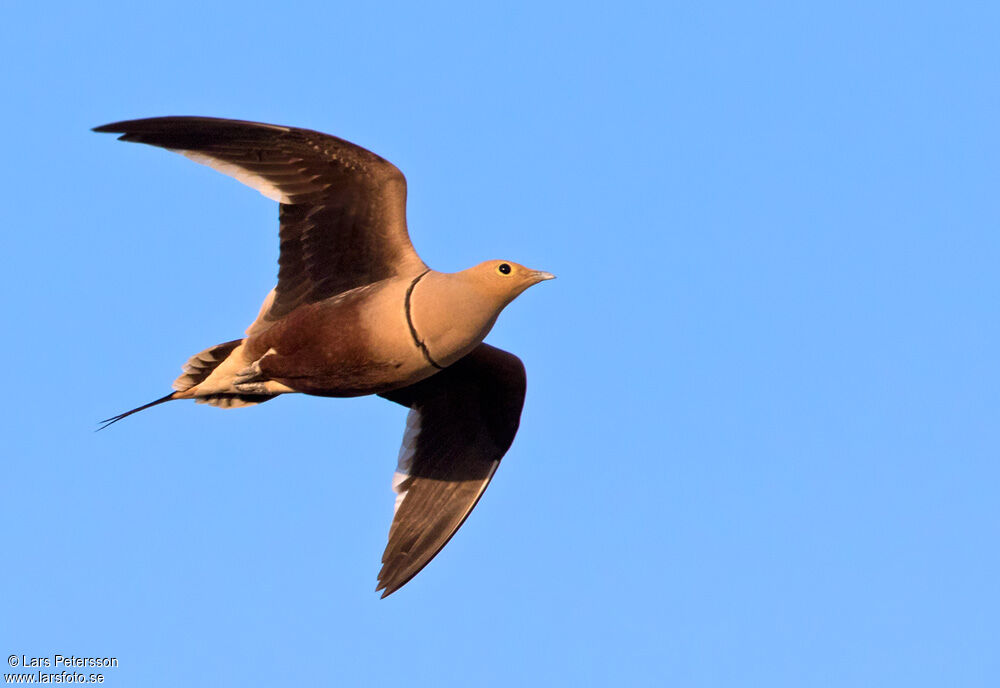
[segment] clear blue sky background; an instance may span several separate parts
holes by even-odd
[[[120,658],[107,686],[358,685],[996,686],[1000,682],[999,321],[1000,12],[991,3],[629,3],[613,9],[578,3],[374,4],[349,3],[4,3],[0,11],[4,303],[0,605],[0,655],[108,655]],[[402,591],[382,602],[372,590],[392,511],[390,482],[405,412],[384,400],[292,397],[234,412],[176,402],[94,434],[97,420],[164,394],[189,354],[242,334],[277,275],[276,204],[179,156],[90,133],[89,127],[123,118],[194,113],[316,128],[355,141],[394,161],[408,176],[410,234],[429,266],[454,271],[489,258],[508,258],[560,276],[522,295],[503,315],[488,340],[523,357],[530,377],[522,429],[482,503],[443,554]]]

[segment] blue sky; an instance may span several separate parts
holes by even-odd
[[[173,3],[162,7],[110,2],[102,5],[6,3],[0,11],[2,82],[5,315],[1,524],[6,564],[0,568],[0,652],[32,656],[116,656],[107,686],[372,685],[995,686],[1000,678],[1000,578],[998,292],[1000,244],[997,9],[987,3],[628,3],[615,8],[576,3],[356,4]],[[183,158],[88,132],[93,125],[171,113],[231,117],[313,128],[347,138],[391,159],[408,176],[410,236],[427,264],[448,272],[499,257],[556,273],[560,279],[529,290],[507,309],[487,341],[520,355],[528,369],[528,395],[519,435],[478,508],[444,552],[410,584],[385,601],[372,591],[392,511],[391,477],[405,412],[384,400],[291,397],[229,412],[182,402],[156,408],[95,435],[96,421],[165,393],[188,355],[242,334],[277,275],[277,208],[261,195]]]

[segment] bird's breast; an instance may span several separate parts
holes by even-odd
[[[498,317],[500,310],[485,300],[456,273],[442,273],[430,272],[414,286],[411,294],[409,315],[414,335],[436,365],[446,367],[464,357],[483,341]]]

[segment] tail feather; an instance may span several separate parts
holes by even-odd
[[[169,401],[174,399],[178,396],[178,392],[173,392],[165,396],[141,406],[135,408],[107,419],[101,421],[101,426],[96,430],[99,431],[105,429],[111,425],[135,413]]]
[[[275,395],[259,394],[229,393],[217,393],[215,394],[194,397],[196,403],[201,404],[206,404],[221,408],[237,408],[255,405],[269,400],[275,398]]]
[[[183,374],[174,381],[173,386],[175,391],[161,398],[123,413],[104,420],[98,430],[102,430],[119,421],[135,413],[174,399],[193,399],[197,402],[224,408],[234,408],[259,404],[274,398],[275,394],[245,393],[237,392],[232,386],[232,379],[235,374],[246,366],[238,350],[244,340],[238,339],[210,347],[191,357],[183,367]]]
[[[182,392],[194,387],[207,379],[216,368],[225,361],[234,350],[242,343],[243,339],[237,339],[210,347],[194,355],[183,366],[183,374],[177,378],[173,384],[175,390]]]

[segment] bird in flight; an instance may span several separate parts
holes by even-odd
[[[394,477],[395,509],[376,589],[385,598],[413,578],[449,541],[479,500],[517,432],[526,389],[525,367],[517,357],[483,342],[502,310],[525,289],[554,276],[504,260],[492,260],[453,274],[428,269],[410,243],[405,218],[406,180],[392,163],[340,138],[309,130],[244,121],[199,117],[162,117],[119,122],[98,127],[93,131],[122,134],[118,139],[166,148],[232,177],[279,203],[280,247],[278,280],[243,338],[218,344],[190,357],[167,396],[103,421],[103,428],[136,412],[171,400],[188,399],[224,408],[260,404],[287,392],[346,398],[374,394],[410,408]]]

